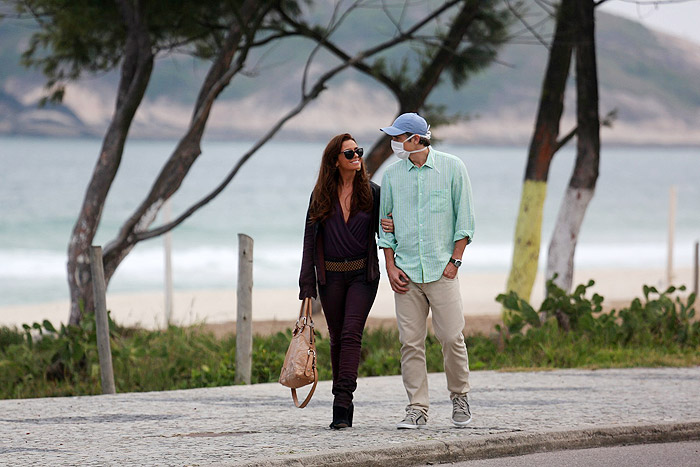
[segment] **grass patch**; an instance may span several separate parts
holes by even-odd
[[[490,336],[476,335],[467,338],[471,370],[521,371],[566,368],[608,368],[700,365],[700,323],[695,319],[694,294],[683,300],[674,287],[661,292],[649,287],[644,287],[644,297],[631,302],[629,307],[607,313],[601,313],[603,296],[586,297],[586,289],[593,285],[592,281],[568,294],[548,283],[548,295],[538,311],[516,295],[502,295],[497,298],[508,309],[503,326],[496,326]],[[219,339],[199,328],[170,327],[162,332],[123,328],[110,320],[111,342],[117,392],[151,391],[232,385],[235,377],[235,336]],[[94,317],[88,315],[79,326],[55,328],[49,321],[23,326],[23,330],[0,328],[0,399],[101,394]],[[359,376],[400,375],[400,346],[396,329],[369,329],[364,333]],[[253,342],[252,383],[277,381],[291,335],[291,329],[271,336],[255,336]],[[425,341],[428,372],[444,371],[440,344],[432,334]],[[320,379],[331,379],[329,340],[317,334],[317,344]]]

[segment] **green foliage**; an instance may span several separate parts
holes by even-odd
[[[669,287],[665,292],[659,292],[655,287],[643,286],[644,302],[639,299],[635,299],[628,308],[623,308],[617,312],[622,321],[621,338],[625,344],[642,345],[655,345],[667,343],[675,343],[682,346],[697,347],[700,343],[700,322],[693,320],[695,313],[694,305],[696,298],[696,294],[691,294],[685,303],[677,296],[672,298],[672,294],[676,291],[676,287]],[[677,290],[684,291],[686,287],[682,286]]]
[[[677,291],[684,291],[686,287],[670,287],[661,293],[654,287],[643,286],[644,300],[636,299],[628,307],[606,313],[602,312],[603,297],[597,294],[587,299],[586,290],[594,285],[593,281],[580,285],[570,295],[558,287],[551,281],[547,282],[547,296],[538,311],[514,293],[498,295],[497,300],[508,310],[504,317],[504,327],[497,326],[502,353],[516,358],[507,363],[501,358],[501,366],[541,366],[546,367],[617,366],[626,361],[632,366],[657,362],[697,361],[700,347],[700,322],[693,319],[696,311],[692,308],[696,298],[692,293],[684,300],[679,296],[672,296]]]
[[[35,323],[31,326],[23,324],[23,333],[16,331],[11,338],[13,331],[7,328],[2,328],[3,343],[0,347],[0,386],[4,397],[30,397],[34,395],[38,384],[47,388],[50,395],[74,395],[95,392],[99,387],[99,365],[96,372],[92,364],[98,360],[94,315],[85,317],[80,326],[62,326],[58,331],[47,319],[42,323]]]
[[[17,345],[23,343],[23,335],[14,330],[3,326],[0,330],[0,352],[2,352],[10,346],[13,345]]]
[[[695,294],[683,299],[675,293],[685,289],[670,287],[661,293],[652,287],[644,287],[643,299],[636,299],[627,307],[608,313],[602,311],[603,297],[595,294],[589,298],[585,294],[593,284],[591,280],[568,294],[550,282],[546,299],[538,311],[514,294],[498,296],[498,301],[510,310],[504,320],[504,326],[497,325],[490,336],[471,336],[466,339],[471,369],[511,369],[580,367],[593,368],[700,364],[700,323],[695,317]],[[197,327],[189,328],[170,327],[163,331],[150,331],[120,327],[110,320],[110,333],[117,392],[150,391],[231,385],[235,382],[235,337],[219,339]],[[97,394],[101,392],[94,317],[88,315],[79,326],[55,328],[49,321],[23,326],[23,330],[0,328],[0,398],[16,398]],[[359,376],[400,375],[400,346],[397,329],[367,329],[364,333]],[[252,383],[276,382],[291,336],[291,329],[269,336],[254,336]],[[332,379],[329,338],[317,334],[318,369],[320,380]],[[443,372],[442,348],[434,335],[426,338],[426,364],[429,372]],[[564,331],[557,316],[566,317],[570,330]]]
[[[461,44],[448,65],[447,71],[451,82],[454,88],[458,89],[466,83],[470,77],[482,70],[492,63],[496,57],[498,50],[508,39],[508,27],[512,24],[514,17],[508,9],[504,9],[501,2],[491,1],[481,1],[479,7],[479,11],[469,27]],[[515,2],[512,8],[520,9],[520,2]]]
[[[22,65],[39,68],[47,78],[47,89],[51,89],[50,102],[60,102],[63,96],[65,83],[79,79],[84,73],[95,74],[112,70],[119,64],[124,56],[128,39],[128,15],[121,11],[118,2],[107,2],[99,0],[21,0],[15,3],[20,16],[34,18],[39,27],[32,35],[22,55]],[[151,48],[154,53],[175,51],[187,53],[199,58],[210,59],[217,54],[229,27],[238,22],[242,0],[192,1],[178,1],[176,8],[171,1],[143,1],[134,5],[148,32]],[[257,6],[259,16],[266,16],[270,11],[272,1],[261,1]],[[296,0],[286,0],[282,3],[293,15],[300,11]],[[261,25],[243,24],[242,28],[253,35],[256,31],[248,31]]]

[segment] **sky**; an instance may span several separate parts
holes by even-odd
[[[598,7],[603,11],[635,20],[650,28],[693,41],[700,45],[700,0],[661,0],[657,1],[647,0],[609,0]]]

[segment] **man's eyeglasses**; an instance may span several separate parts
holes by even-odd
[[[364,152],[363,148],[359,147],[358,147],[354,149],[347,149],[343,151],[342,152],[346,159],[351,160],[353,159],[356,153],[358,157],[362,157]]]

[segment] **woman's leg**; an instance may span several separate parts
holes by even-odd
[[[330,348],[333,379],[333,392],[335,395],[335,388],[338,381],[339,361],[341,353],[341,336],[344,319],[346,296],[347,289],[343,273],[326,271],[326,285],[319,285],[319,294],[324,315],[327,323],[330,340]]]
[[[376,296],[378,285],[378,280],[368,283],[364,279],[364,271],[353,274],[348,273],[348,285],[345,303],[344,318],[340,339],[339,372],[333,388],[335,399],[334,404],[344,407],[350,407],[353,397],[353,393],[357,386],[357,380],[363,331],[369,313]]]

